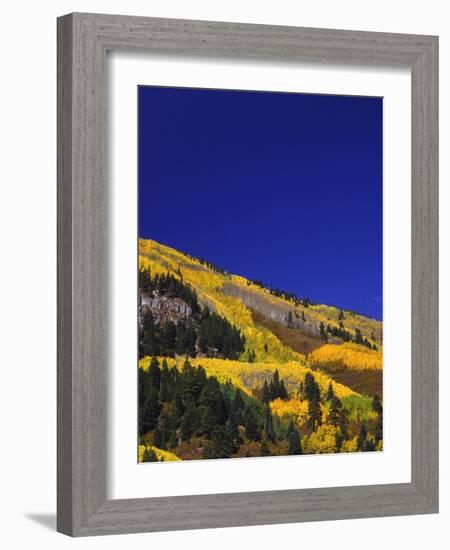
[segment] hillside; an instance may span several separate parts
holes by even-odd
[[[160,356],[159,363],[167,369],[183,372],[183,361],[189,356],[189,368],[196,369],[217,381],[222,389],[229,383],[249,398],[263,401],[262,393],[276,371],[285,386],[287,395],[270,400],[270,409],[281,426],[279,442],[268,441],[269,454],[289,454],[281,439],[288,436],[286,423],[294,419],[302,437],[303,446],[310,452],[335,452],[339,450],[363,450],[354,448],[360,425],[364,420],[373,430],[377,421],[372,410],[373,397],[382,395],[382,323],[356,313],[302,299],[286,291],[268,289],[259,282],[250,280],[151,240],[139,239],[140,300],[140,366],[143,373],[149,372],[150,356]],[[345,440],[331,450],[322,443],[336,437],[337,421],[329,425],[328,416],[333,395],[350,420],[350,431]],[[303,387],[312,377],[318,389],[317,406],[321,420],[316,427],[310,423],[312,396],[305,398]],[[180,443],[168,450],[184,459],[198,457],[201,440],[194,439],[180,447]],[[241,437],[243,442],[237,456],[254,456],[256,443]],[[379,434],[372,439],[380,448],[381,442]],[[153,438],[147,439],[142,444],[154,444]],[[172,434],[173,444],[177,436]]]

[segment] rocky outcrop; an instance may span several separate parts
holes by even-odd
[[[233,283],[225,282],[222,288],[224,294],[240,299],[246,306],[257,312],[267,318],[280,323],[286,326],[297,329],[310,336],[319,337],[320,335],[319,329],[312,323],[307,320],[303,321],[301,317],[297,317],[293,308],[280,304],[276,304],[269,299],[265,299],[264,297],[250,289],[245,289]]]
[[[163,296],[158,293],[158,291],[150,292],[140,289],[139,292],[139,306],[140,318],[147,311],[151,311],[155,322],[165,322],[169,320],[177,324],[180,320],[184,320],[192,316],[192,308],[182,299]]]

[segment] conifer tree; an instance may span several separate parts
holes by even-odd
[[[235,393],[231,402],[230,412],[230,416],[233,422],[237,425],[243,425],[244,420],[244,416],[245,404],[240,390],[238,388]]]
[[[153,445],[158,448],[163,449],[164,449],[164,443],[163,434],[159,427],[160,426],[157,426],[154,432],[153,437]]]
[[[259,440],[260,436],[256,417],[251,408],[247,407],[245,414],[244,422],[245,428],[245,434],[248,439],[255,441]]]
[[[273,418],[272,413],[270,408],[267,404],[264,408],[264,419],[263,428],[264,434],[266,439],[273,441],[275,438],[275,436],[273,424]]]
[[[334,425],[332,426],[338,427],[339,425],[341,415],[342,405],[341,401],[335,396],[332,397],[330,407],[328,419],[329,424]]]
[[[269,387],[266,380],[264,380],[264,383],[262,389],[262,393],[261,398],[262,402],[266,404],[270,402],[271,398],[269,390]]]
[[[160,389],[161,373],[158,360],[156,356],[153,356],[150,363],[148,371],[148,381],[149,385],[156,389],[159,393]]]
[[[291,419],[288,429],[287,433],[288,447],[288,455],[297,455],[301,454],[301,445],[299,432]]]
[[[366,441],[367,437],[367,430],[364,424],[361,424],[359,433],[357,441],[357,448],[360,452],[364,450],[364,445]]]
[[[170,400],[172,388],[170,371],[169,370],[166,359],[163,359],[161,371],[160,384],[160,398],[161,402],[166,402]]]
[[[180,433],[182,441],[188,441],[192,435],[196,427],[197,423],[197,410],[194,402],[192,399],[187,406],[184,414],[181,420],[180,429]]]
[[[149,448],[151,447],[146,447],[144,450],[143,456],[142,458],[142,462],[158,462],[158,459],[156,454],[153,449]]]
[[[325,399],[325,401],[331,401],[335,395],[334,392],[332,384],[332,382],[330,381]]]
[[[140,433],[145,434],[155,428],[157,424],[160,411],[160,406],[158,393],[155,388],[151,386],[148,392],[147,397],[143,405],[140,409],[139,428]]]

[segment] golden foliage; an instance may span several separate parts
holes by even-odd
[[[146,448],[154,451],[158,459],[158,460],[162,460],[166,462],[169,461],[181,461],[181,459],[174,454],[168,451],[163,450],[151,445],[139,445],[138,454],[138,459],[139,463],[142,463],[144,452]]]
[[[357,452],[358,448],[358,436],[355,436],[355,437],[349,440],[345,440],[342,445],[341,450],[341,452]]]
[[[302,446],[304,454],[312,454],[333,453],[337,452],[336,437],[338,431],[335,426],[328,424],[317,427],[316,431],[312,433],[309,437],[305,436],[302,440]]]
[[[341,372],[346,369],[357,370],[382,370],[382,353],[379,351],[371,350],[363,346],[348,342],[340,345],[327,344],[313,351],[309,356],[309,361],[311,366],[323,369],[330,373],[337,372]]]
[[[282,418],[286,416],[293,419],[296,424],[300,425],[306,422],[308,411],[308,400],[301,401],[297,399],[282,400],[278,398],[270,402],[270,406],[272,413],[277,415]]]
[[[249,394],[254,390],[261,387],[265,380],[269,380],[277,368],[281,379],[283,379],[289,392],[296,396],[301,382],[303,382],[307,372],[312,373],[321,390],[325,394],[331,381],[335,393],[340,399],[349,396],[358,396],[358,394],[342,384],[337,383],[324,373],[318,371],[314,372],[303,364],[292,361],[283,364],[273,363],[248,363],[223,359],[198,357],[189,360],[193,366],[202,366],[208,375],[217,377],[220,382],[225,383],[230,380],[233,384]],[[166,358],[168,365],[181,369],[185,359],[181,357],[175,358]],[[139,361],[139,366],[146,370],[150,363],[150,357],[144,357]]]

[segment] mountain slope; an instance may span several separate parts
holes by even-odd
[[[382,322],[351,312],[320,304],[296,303],[281,296],[274,296],[270,290],[254,283],[242,276],[230,274],[203,261],[151,240],[139,239],[139,269],[149,269],[153,276],[157,274],[169,273],[187,283],[195,290],[202,305],[206,305],[223,316],[240,329],[246,340],[246,352],[253,351],[255,362],[281,362],[296,361],[305,365],[311,352],[322,347],[325,343],[337,345],[343,344],[343,339],[333,334],[343,328],[354,339],[358,330],[362,340],[378,349],[371,354],[378,358],[379,370],[381,370]],[[362,369],[365,363],[368,349],[362,345],[354,345],[351,367],[354,371],[360,353]],[[320,368],[320,362],[315,361],[314,366]],[[344,359],[341,365],[347,366]]]

